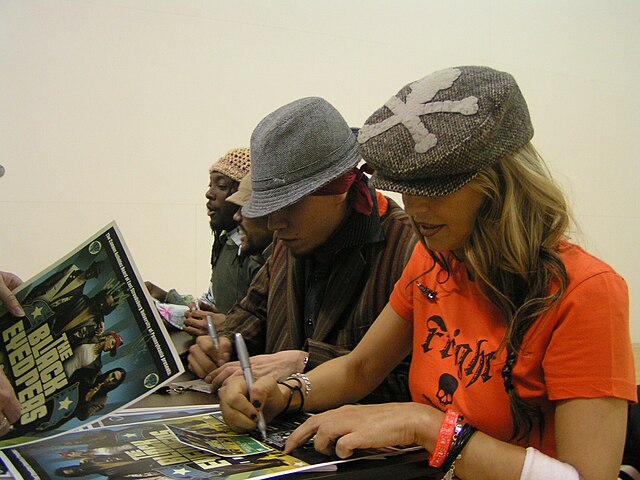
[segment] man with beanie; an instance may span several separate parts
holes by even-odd
[[[251,173],[249,172],[240,182],[238,190],[227,198],[225,202],[239,207],[233,216],[239,232],[241,262],[249,280],[253,279],[257,273],[266,262],[272,251],[273,232],[268,229],[266,217],[250,218],[244,217],[241,212],[241,207],[248,202],[251,195]],[[221,313],[212,314],[209,310],[191,310],[185,313],[185,324],[198,330],[198,335],[209,335],[207,316],[213,316],[215,323],[223,322],[226,316]]]
[[[218,388],[227,377],[241,373],[237,362],[229,362],[216,369],[216,364],[222,364],[231,354],[231,337],[234,332],[242,333],[252,357],[251,362],[255,376],[271,375],[280,380],[312,368],[332,358],[346,354],[359,342],[385,305],[410,256],[416,241],[407,216],[397,204],[368,187],[366,177],[356,168],[359,158],[355,135],[337,110],[322,98],[311,97],[295,101],[276,110],[261,121],[252,134],[252,196],[242,209],[242,215],[249,218],[267,216],[269,229],[274,231],[273,252],[264,268],[259,271],[245,298],[231,310],[219,329],[220,353],[207,336],[199,337],[189,353],[189,368]],[[366,402],[408,401],[408,361],[392,372]]]
[[[250,165],[250,148],[236,148],[229,151],[212,165],[209,170],[210,181],[205,195],[210,226],[214,236],[211,259],[212,274],[208,291],[199,299],[192,295],[182,295],[174,290],[166,291],[149,282],[145,282],[151,294],[157,301],[159,312],[171,324],[193,335],[207,333],[199,328],[197,321],[193,322],[184,316],[190,309],[189,304],[193,303],[203,309],[225,313],[245,295],[251,280],[248,271],[248,264],[240,254],[241,238],[237,223],[233,218],[238,208],[236,204],[226,202],[226,199],[237,191],[240,181],[248,173]]]

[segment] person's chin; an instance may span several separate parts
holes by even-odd
[[[292,255],[297,258],[305,255],[305,252],[300,247],[299,243],[295,240],[288,240],[280,239],[284,244]]]
[[[291,247],[290,245],[289,249],[290,253],[296,258],[303,258],[307,257],[313,253],[313,250],[308,248],[296,247]]]

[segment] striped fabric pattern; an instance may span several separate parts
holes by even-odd
[[[320,309],[313,338],[306,339],[302,322],[304,295],[304,261],[294,258],[282,243],[276,242],[271,257],[255,278],[245,298],[230,311],[219,333],[229,335],[241,331],[251,354],[272,353],[288,349],[306,349],[309,353],[309,369],[332,358],[346,354],[353,349],[385,306],[394,286],[410,257],[417,240],[411,228],[408,216],[393,200],[389,199],[389,208],[380,220],[384,240],[348,248],[339,253],[329,274],[328,287]],[[365,402],[409,401],[408,376],[409,359],[406,359]]]

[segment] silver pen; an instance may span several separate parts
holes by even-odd
[[[214,346],[220,354],[220,345],[218,335],[215,326],[213,318],[209,315],[207,317],[208,332]]]
[[[235,333],[235,340],[236,352],[247,384],[248,394],[250,398],[251,389],[253,386],[254,379],[251,367],[248,351],[242,335],[239,333]],[[264,441],[267,438],[266,431],[266,424],[261,410],[258,414],[258,420],[257,425]]]

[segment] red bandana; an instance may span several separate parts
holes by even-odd
[[[312,193],[313,196],[336,195],[341,194],[353,189],[353,206],[356,211],[367,216],[371,214],[373,206],[373,201],[363,173],[364,167],[361,170],[355,167],[326,185]]]

